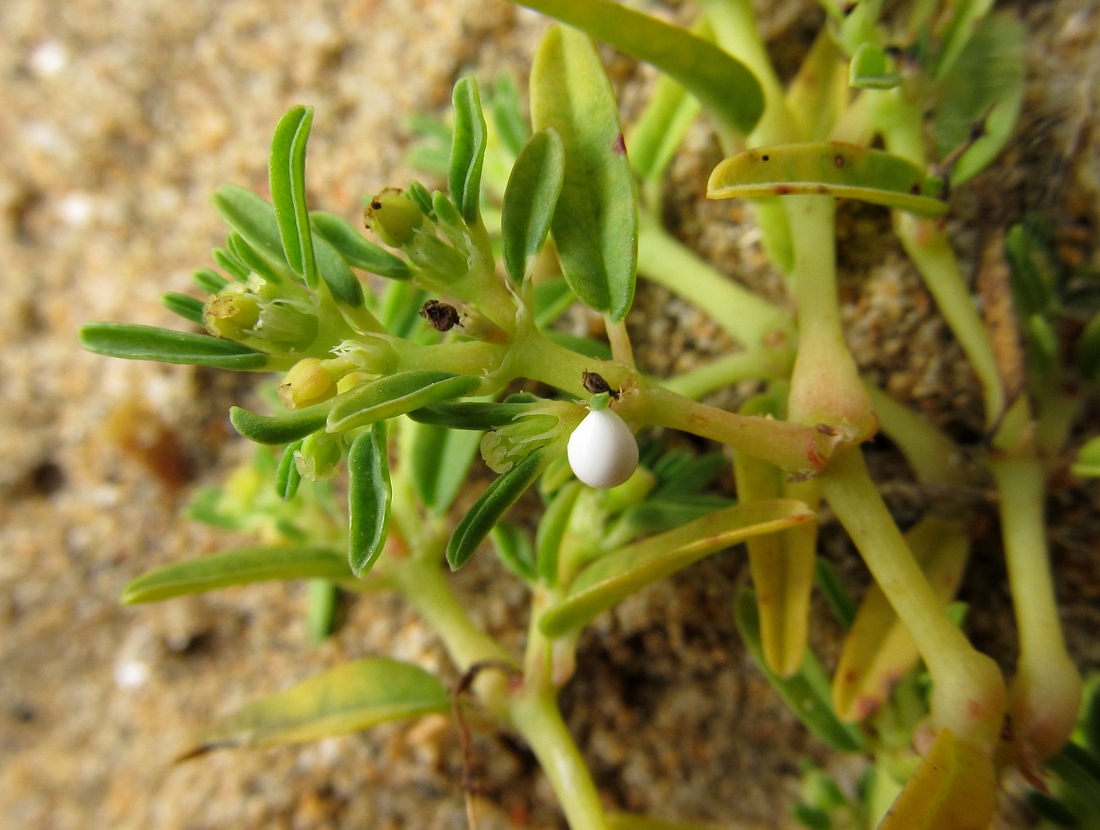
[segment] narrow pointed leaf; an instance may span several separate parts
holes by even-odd
[[[732,501],[721,497],[699,496],[689,496],[681,499],[658,497],[653,497],[624,511],[607,530],[602,545],[606,550],[629,543],[640,537],[667,531],[703,517],[717,510],[732,506]]]
[[[416,437],[412,444],[411,463],[411,477],[420,500],[437,516],[441,516],[447,512],[466,478],[479,449],[482,435],[481,431],[458,430],[427,424],[416,424]]]
[[[536,556],[538,576],[544,584],[551,588],[556,587],[558,582],[558,567],[562,543],[568,529],[573,509],[584,486],[579,481],[572,481],[562,487],[555,493],[539,523],[536,535]]]
[[[336,249],[318,234],[312,242],[317,267],[321,277],[328,287],[333,297],[339,303],[355,309],[364,305],[364,296],[361,283],[351,270],[347,262]]]
[[[312,107],[296,106],[287,112],[277,125],[272,142],[269,175],[270,188],[281,240],[288,262],[295,272],[303,276],[308,287],[316,289],[318,277],[305,194],[305,160],[306,148],[313,117]]]
[[[348,454],[349,561],[354,576],[361,577],[367,573],[381,552],[386,539],[390,515],[391,489],[386,438],[385,422],[381,420],[359,435],[353,443]]]
[[[149,572],[130,582],[123,591],[121,601],[125,604],[144,603],[256,582],[308,578],[349,579],[352,575],[345,556],[333,550],[309,546],[259,546],[238,549],[175,563]]]
[[[478,222],[481,187],[481,179],[487,140],[487,130],[476,81],[471,77],[464,77],[455,84],[452,98],[455,122],[449,169],[449,189],[451,197],[467,225],[473,226]]]
[[[813,586],[816,551],[816,522],[778,533],[747,540],[751,573],[758,606],[758,616],[765,662],[772,673],[785,678],[796,674],[802,665],[808,637],[810,602]],[[784,472],[766,461],[738,452],[733,460],[739,501],[743,504],[785,496],[802,499],[813,508],[817,508],[817,487],[812,483],[786,484]],[[776,405],[770,395],[761,395],[749,400],[740,410],[741,415],[779,415]],[[789,488],[798,488],[798,493],[788,492]]]
[[[829,560],[819,557],[815,564],[815,584],[825,599],[841,627],[846,631],[850,630],[858,610],[855,602],[843,584],[835,568]]]
[[[966,828],[984,830],[990,826],[994,814],[997,792],[997,784],[991,757],[987,752],[972,742],[956,738],[950,729],[941,729],[935,741],[879,826],[879,830],[962,830]]]
[[[425,186],[416,180],[411,180],[408,185],[405,193],[421,210],[429,219],[435,219],[432,195]],[[447,171],[447,159],[445,159],[439,174],[445,175]],[[447,135],[447,144],[449,148],[450,134],[448,130]],[[449,159],[449,149],[444,153]]]
[[[282,500],[289,501],[293,499],[301,482],[301,476],[296,463],[295,454],[301,449],[304,439],[288,445],[281,458],[276,474],[276,491]]]
[[[734,603],[734,617],[737,628],[760,670],[795,714],[812,732],[833,749],[846,752],[857,751],[863,747],[863,739],[858,729],[841,722],[834,713],[830,704],[828,679],[814,653],[807,648],[799,672],[787,678],[780,677],[769,670],[764,658],[756,599],[751,589],[740,593]]]
[[[478,379],[470,376],[457,376],[447,372],[426,370],[417,370],[384,377],[341,396],[328,415],[327,429],[332,432],[343,431],[393,417],[444,400],[472,393],[479,385]]]
[[[514,282],[521,283],[530,271],[545,243],[561,190],[564,172],[564,152],[561,140],[551,128],[536,133],[521,151],[511,171],[504,196],[502,218],[502,252],[506,271]]]
[[[993,0],[968,0],[964,2],[953,3],[950,16],[940,36],[942,46],[936,58],[933,76],[938,80],[946,75],[967,46],[976,28],[983,22],[994,4]]]
[[[636,278],[638,221],[633,182],[613,91],[593,43],[581,31],[555,26],[546,33],[537,52],[531,74],[532,121],[536,129],[554,128],[563,143],[565,164],[562,188],[551,226],[564,277],[580,299],[595,310],[609,314],[616,323],[625,318],[633,299]]]
[[[511,423],[518,417],[530,412],[530,406],[522,403],[506,403],[475,401],[446,401],[411,410],[407,415],[417,423],[429,424],[463,430],[484,430],[493,429]]]
[[[507,510],[513,505],[538,477],[553,458],[552,454],[545,451],[535,451],[496,479],[462,519],[449,542],[446,553],[447,560],[452,570],[456,570],[466,563]]]
[[[405,280],[411,276],[411,270],[405,261],[366,239],[348,222],[338,215],[320,211],[311,211],[310,220],[316,235],[322,238],[334,248],[346,262],[352,266],[390,279]]]
[[[281,692],[264,698],[219,721],[179,754],[179,761],[222,747],[237,746],[259,747],[298,743],[358,731],[383,722],[412,718],[429,713],[449,711],[450,697],[439,679],[417,666],[388,658],[372,657],[344,664]]]
[[[631,132],[629,140],[629,159],[633,168],[642,179],[659,181],[683,140],[684,136],[700,110],[698,101],[687,93],[684,87],[667,75],[661,75],[651,99]]]
[[[236,258],[245,265],[249,272],[254,272],[267,281],[276,284],[282,283],[285,279],[293,276],[289,269],[275,265],[259,253],[237,232],[231,231],[227,237],[227,241]]]
[[[752,131],[764,110],[764,96],[760,84],[746,66],[715,45],[680,28],[607,0],[522,0],[521,4],[582,30],[591,36],[653,65],[680,83],[697,98],[710,115],[728,131],[745,135]]]
[[[609,345],[605,342],[586,337],[579,337],[560,331],[549,329],[543,332],[544,336],[556,344],[583,356],[596,360],[611,361],[613,356]]]
[[[415,342],[419,333],[427,328],[426,321],[418,315],[429,295],[410,281],[395,281],[388,285],[382,299],[379,315],[380,321],[387,331],[395,336]]]
[[[257,443],[269,445],[280,445],[299,440],[323,428],[336,398],[282,415],[264,416],[236,406],[230,408],[230,420],[235,429],[243,436]]]
[[[240,282],[246,282],[250,272],[248,266],[243,262],[228,249],[217,248],[212,251],[212,255],[215,262],[221,269],[229,274],[235,279]]]
[[[711,514],[676,529],[621,548],[598,559],[579,573],[564,598],[541,617],[539,625],[545,635],[555,637],[579,629],[600,613],[645,587],[708,556],[759,534],[770,533],[813,520],[815,515],[800,501],[778,500],[735,506]]]
[[[253,350],[236,342],[203,334],[187,333],[147,326],[116,323],[88,323],[81,327],[80,338],[82,347],[97,354],[133,360],[149,360],[174,364],[199,365],[241,371],[258,371],[268,368],[270,360],[268,355]]]
[[[501,521],[491,531],[491,540],[499,558],[507,569],[522,580],[533,584],[538,578],[535,563],[535,552],[528,533],[521,527],[508,521]]]
[[[226,185],[216,191],[212,200],[215,209],[224,221],[236,232],[261,256],[273,265],[283,269],[289,269],[280,234],[278,221],[274,208],[258,195],[244,188],[234,185]]]
[[[562,277],[553,277],[536,284],[534,291],[534,316],[536,326],[541,329],[548,327],[576,301],[576,296],[569,287],[567,282]]]
[[[874,584],[867,592],[845,641],[833,682],[832,700],[836,711],[842,720],[853,722],[867,717],[885,701],[898,681],[915,665],[919,658],[917,644],[908,629],[896,615],[881,588]],[[926,517],[906,533],[906,541],[938,599],[945,605],[950,602],[959,586],[968,556],[969,544],[963,528],[957,523],[933,517]]]
[[[490,109],[494,126],[501,140],[513,156],[517,157],[530,137],[530,130],[521,109],[520,94],[515,77],[509,72],[503,72],[496,78]]]
[[[938,198],[944,184],[904,158],[883,151],[836,142],[783,145],[753,149],[724,160],[712,172],[708,186],[708,198],[748,198],[795,194],[825,194],[840,198],[851,198],[930,216],[945,214],[949,205]]]
[[[883,47],[871,42],[864,42],[856,51],[851,60],[849,68],[849,85],[855,88],[890,89],[901,84],[900,74],[889,65],[890,61]]]
[[[711,452],[695,458],[689,456],[685,463],[678,465],[676,470],[665,470],[662,474],[654,473],[658,475],[659,485],[653,493],[654,498],[680,499],[697,494],[714,481],[727,466],[728,462],[724,454],[719,452]]]
[[[203,326],[203,314],[204,304],[202,300],[180,293],[171,292],[161,295],[161,301],[168,310],[189,321]]]
[[[222,291],[229,283],[214,271],[210,269],[198,269],[192,273],[192,280],[199,289],[209,294],[216,294]]]

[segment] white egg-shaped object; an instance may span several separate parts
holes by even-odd
[[[567,454],[571,468],[578,479],[589,486],[600,489],[607,489],[620,485],[628,480],[638,465],[639,457],[638,445],[628,426],[619,415],[609,409],[603,409],[590,412],[572,433],[568,441]]]

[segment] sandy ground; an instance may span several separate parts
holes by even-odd
[[[228,404],[249,400],[249,379],[212,372],[106,359],[79,351],[75,329],[89,319],[176,325],[156,299],[163,291],[188,291],[190,270],[205,266],[224,233],[207,200],[226,181],[264,189],[269,135],[282,112],[297,102],[316,106],[309,169],[311,202],[354,219],[361,194],[406,181],[407,115],[444,108],[454,79],[470,70],[487,80],[509,66],[522,76],[544,22],[500,0],[361,0],[283,4],[146,0],[4,1],[0,13],[0,705],[0,824],[24,828],[462,828],[461,755],[453,729],[430,720],[283,750],[217,753],[174,768],[168,761],[189,732],[209,718],[352,657],[385,653],[449,672],[434,637],[397,600],[382,595],[351,602],[340,634],[318,649],[309,646],[302,623],[306,592],[299,585],[251,587],[153,606],[122,609],[116,599],[126,581],[153,566],[242,541],[177,518],[192,486],[215,482],[249,451],[225,422]],[[732,627],[727,604],[747,576],[738,556],[726,553],[627,602],[582,642],[578,677],[563,693],[563,705],[609,806],[733,826],[783,826],[797,788],[799,759],[826,757],[755,672]],[[1089,262],[1097,229],[1097,2],[1020,2],[1036,39],[1028,58],[1034,77],[1020,134],[1002,163],[959,201],[961,253],[971,256],[978,198],[1000,193],[1009,215],[1042,208],[1063,232],[1066,256]],[[845,221],[845,254],[847,318],[862,368],[963,436],[975,427],[974,383],[915,277],[882,235],[882,214],[854,210]],[[1052,507],[1055,562],[1073,654],[1083,666],[1100,667],[1100,573],[1096,552],[1100,496],[1095,485],[1060,492]],[[673,167],[673,217],[679,233],[716,261],[766,289],[777,284],[726,204],[696,204],[716,152],[701,129]],[[561,827],[561,819],[528,751],[505,735],[477,735],[484,789],[483,827]],[[630,323],[644,360],[660,371],[724,347],[714,326],[660,290],[643,292]],[[966,590],[974,639],[1009,665],[1013,655],[1009,600],[993,536],[979,538],[978,575]],[[484,555],[457,579],[485,625],[515,645],[523,624],[523,591]],[[894,510],[909,522],[928,504],[886,446],[873,448]],[[781,55],[802,50],[814,3],[785,3],[767,18]],[[653,74],[618,56],[611,67],[629,109]],[[832,530],[823,547],[854,586],[866,579],[843,537]],[[837,637],[823,608],[815,608],[815,644],[829,655]],[[155,462],[123,445],[144,439],[156,443]]]

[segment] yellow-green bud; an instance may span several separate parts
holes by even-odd
[[[232,339],[239,339],[247,335],[259,320],[260,308],[254,295],[233,292],[219,294],[208,300],[203,309],[203,322],[208,332],[214,336]]]
[[[304,408],[331,398],[337,393],[337,382],[318,358],[310,357],[300,361],[289,370],[284,381],[278,388],[280,398],[287,408],[293,410]]]
[[[403,195],[401,191],[395,188],[386,188],[374,197],[364,211],[364,221],[367,227],[373,229],[380,239],[388,245],[399,248],[408,244],[414,239],[414,231],[422,226],[424,219],[424,214],[414,201]]]

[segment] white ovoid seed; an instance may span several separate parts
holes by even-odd
[[[577,478],[589,486],[600,489],[608,489],[626,482],[637,467],[639,456],[638,445],[628,426],[618,414],[607,408],[590,412],[572,433],[568,441],[567,454],[570,465]]]

